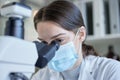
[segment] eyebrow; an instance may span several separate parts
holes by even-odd
[[[53,39],[61,35],[65,35],[67,33],[61,33],[56,35],[52,37],[50,38]]]
[[[59,33],[59,34],[52,36],[51,39],[53,39],[61,35],[65,35],[67,33]],[[39,40],[44,40],[42,39],[38,37]]]

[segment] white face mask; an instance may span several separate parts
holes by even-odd
[[[73,67],[73,66],[77,60],[78,59],[78,55],[75,48],[74,44],[72,41],[70,42],[60,46],[60,48],[56,51],[55,55],[52,60],[48,63],[48,66],[49,68],[54,70],[60,72],[67,70]],[[77,37],[77,34],[76,35]]]

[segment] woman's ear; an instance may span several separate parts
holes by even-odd
[[[85,39],[86,37],[86,28],[83,26],[81,26],[79,30],[80,30],[79,33],[79,39],[82,43]]]

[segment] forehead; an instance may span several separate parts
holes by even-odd
[[[53,22],[47,21],[43,22],[39,22],[37,25],[37,31],[40,37],[50,37],[60,33],[65,33],[67,34],[71,31],[66,30],[63,28],[58,24]]]
[[[53,33],[57,31],[57,32],[62,31],[64,31],[69,32],[63,28],[58,24],[53,22],[47,21],[43,22],[39,22],[37,25],[37,31],[43,32],[47,32],[45,31],[51,32],[52,30]]]

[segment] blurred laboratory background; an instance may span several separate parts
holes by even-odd
[[[99,54],[101,56],[106,56],[111,57],[111,56],[115,59],[117,59],[118,56],[120,56],[120,0],[69,0],[71,1],[78,6],[81,11],[83,16],[84,16],[85,26],[86,24],[87,31],[88,37],[87,35],[86,43],[92,45]],[[42,7],[50,3],[55,0],[0,0],[0,7],[5,4],[12,2],[19,2],[27,5],[31,7],[32,9],[32,14],[30,18],[28,18],[24,19],[25,36],[25,40],[31,41],[36,40],[38,36],[34,28],[33,19],[34,16],[37,11]],[[9,19],[6,17],[2,17],[4,16],[0,15],[0,36],[4,35],[6,21]],[[112,54],[110,55],[106,55],[109,53]],[[115,56],[113,56],[114,55],[115,53]]]

